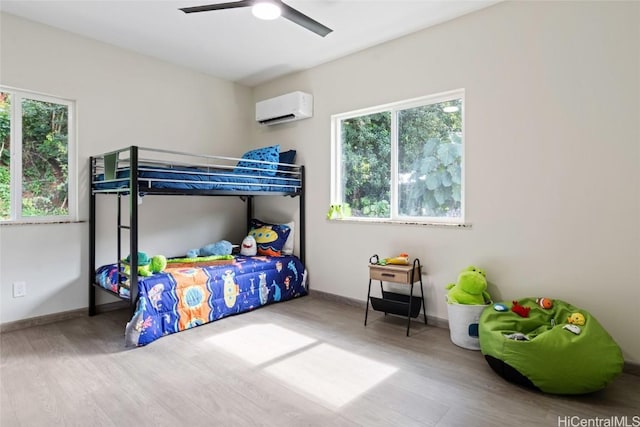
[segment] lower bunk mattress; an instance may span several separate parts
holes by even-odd
[[[127,346],[143,346],[163,336],[214,321],[224,317],[249,311],[268,304],[287,300],[307,294],[305,268],[296,256],[268,257],[262,256],[250,257],[238,256],[228,264],[197,267],[171,267],[160,273],[138,279],[138,299],[135,312],[125,329],[125,342]],[[111,264],[99,268],[96,272],[96,283],[112,291],[123,285],[118,283],[117,264]]]

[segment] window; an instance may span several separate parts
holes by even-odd
[[[74,102],[66,100],[0,87],[0,221],[27,222],[76,220],[75,200],[74,113]]]
[[[464,223],[464,172],[463,168],[464,146],[464,90],[456,91],[332,116],[332,204],[339,207],[338,217],[360,220],[374,220],[431,223]]]

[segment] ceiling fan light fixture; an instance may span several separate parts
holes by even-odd
[[[260,19],[267,20],[272,20],[276,19],[281,16],[282,11],[279,5],[269,1],[256,2],[252,7],[252,12],[255,17]]]

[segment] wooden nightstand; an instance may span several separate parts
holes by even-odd
[[[366,327],[368,315],[369,302],[374,310],[396,315],[407,316],[407,331],[406,335],[409,336],[411,317],[415,318],[419,315],[421,306],[423,310],[424,322],[427,325],[426,311],[425,307],[423,285],[421,275],[421,265],[419,259],[415,259],[412,265],[387,265],[369,264],[369,283],[367,299],[367,304],[364,324]],[[410,286],[410,291],[408,295],[404,294],[396,293],[384,290],[383,282],[404,284]],[[382,297],[371,297],[371,285],[373,280],[379,280]],[[421,297],[417,296],[413,296],[413,289],[416,282],[420,284]]]

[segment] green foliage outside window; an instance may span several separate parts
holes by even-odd
[[[399,111],[399,175],[404,178],[399,181],[399,212],[400,216],[429,217],[459,217],[461,213],[461,188],[462,132],[461,99]],[[445,107],[457,107],[457,111],[445,112]]]
[[[389,217],[391,149],[390,140],[391,114],[386,112],[343,120],[342,125],[342,175],[344,180],[343,187],[343,203],[351,207],[351,216],[362,217]]]
[[[10,95],[0,91],[0,220],[8,219],[10,215],[10,126]]]
[[[21,216],[26,217],[68,215],[68,107],[65,105],[24,98],[21,105],[22,121],[22,177]],[[0,102],[0,219],[10,219],[10,181],[11,143],[10,136],[11,112],[9,94],[3,93]]]
[[[391,218],[391,191],[397,191],[398,215],[408,217],[461,218],[462,180],[462,98],[399,110],[395,113],[398,127],[397,154],[397,189],[392,188],[391,166],[392,158],[392,112],[388,111],[350,118],[341,120],[341,176],[342,203],[350,208],[352,217]]]

